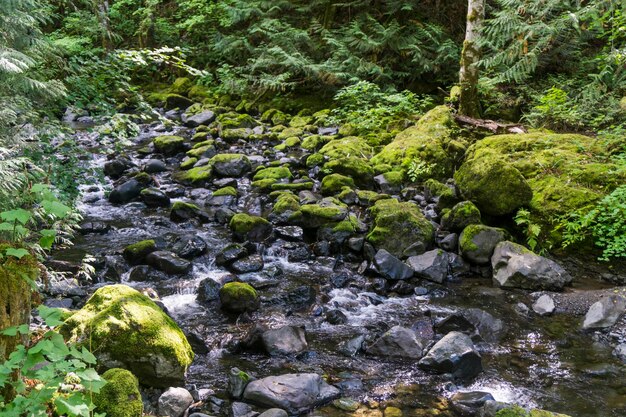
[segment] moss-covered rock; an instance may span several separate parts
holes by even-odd
[[[165,135],[163,136],[159,136],[154,139],[153,143],[155,150],[162,153],[166,155],[174,155],[185,150],[185,139],[179,136]]]
[[[302,148],[311,151],[317,150],[318,149],[329,142],[335,139],[337,137],[329,135],[327,136],[314,135],[310,135],[303,138],[301,145]]]
[[[497,244],[507,239],[509,235],[506,230],[499,228],[491,227],[479,224],[472,224],[464,228],[459,238],[459,247],[461,255],[469,261],[476,264],[483,265],[489,264],[495,248]]]
[[[374,171],[366,159],[353,157],[355,158],[341,158],[332,160],[324,165],[324,169],[332,173],[336,173],[351,177],[358,186],[365,187],[369,187],[373,184]]]
[[[296,212],[300,210],[300,206],[298,197],[293,194],[289,192],[282,192],[276,199],[273,206],[272,213],[276,215],[281,215],[285,213],[292,213]]]
[[[230,221],[229,226],[234,235],[240,240],[263,241],[272,233],[272,228],[269,222],[264,218],[243,213],[238,213],[233,216]]]
[[[352,136],[342,138],[333,140],[329,142],[320,149],[319,153],[331,159],[348,158],[362,158],[369,159],[371,156],[373,151],[371,146],[366,143],[362,137]]]
[[[212,177],[213,171],[213,167],[210,165],[202,165],[204,166],[195,167],[184,171],[180,171],[174,174],[173,177],[174,180],[183,184],[190,185],[199,186],[207,183]]]
[[[481,224],[481,215],[479,210],[471,201],[465,201],[457,204],[443,215],[441,220],[441,224],[444,229],[454,232],[461,232],[466,227],[472,224]]]
[[[198,219],[204,222],[208,222],[209,218],[207,213],[195,204],[181,201],[177,201],[172,204],[170,212],[170,219],[175,222],[183,222],[192,219]]]
[[[289,127],[282,130],[281,130],[277,137],[277,139],[283,141],[289,138],[294,137],[300,137],[304,134],[304,130],[301,128]]]
[[[359,204],[363,206],[369,206],[376,203],[377,201],[392,198],[387,194],[380,194],[374,191],[366,190],[357,190],[356,192]]]
[[[216,174],[226,177],[240,177],[251,170],[252,168],[251,162],[247,156],[242,154],[219,154],[212,157],[210,161],[210,164]]]
[[[289,125],[291,127],[299,128],[303,128],[306,126],[311,124],[314,120],[315,119],[311,116],[295,116],[290,120]]]
[[[222,309],[236,313],[241,313],[258,309],[259,305],[259,298],[255,289],[250,285],[246,283],[236,282],[228,282],[218,291]]]
[[[188,78],[184,77],[181,77],[176,79],[169,89],[170,93],[182,95],[186,95],[192,87],[193,85],[192,81]]]
[[[311,181],[308,181],[304,179],[297,180],[299,181],[288,183],[276,182],[270,186],[271,190],[276,191],[284,190],[293,191],[312,190],[315,184]]]
[[[214,192],[213,192],[212,196],[216,197],[219,196],[232,196],[236,197],[237,195],[237,191],[234,187],[230,186],[229,186],[218,189]]]
[[[312,168],[323,163],[325,159],[324,156],[318,153],[314,153],[308,157],[306,161],[306,165],[308,168]]]
[[[185,109],[192,105],[193,101],[181,95],[177,94],[166,94],[164,97],[165,107],[168,109],[174,109],[178,108],[181,109]]]
[[[407,249],[413,245],[421,245],[421,252],[427,249],[434,243],[434,227],[422,213],[417,205],[409,202],[401,203],[394,199],[384,199],[376,202],[370,209],[373,219],[372,229],[367,236],[367,240],[378,249],[384,249],[399,258],[404,257]]]
[[[211,94],[209,90],[206,86],[198,85],[194,85],[188,90],[187,95],[191,100],[198,101],[202,101],[207,99],[211,97]]]
[[[234,112],[227,112],[229,113],[224,113],[217,116],[216,123],[222,132],[227,129],[248,128],[255,128],[258,124],[250,115],[246,114],[242,114]]]
[[[225,141],[229,143],[233,143],[241,139],[246,139],[250,138],[253,133],[252,129],[246,128],[237,128],[235,129],[223,129],[220,134],[221,138]]]
[[[327,195],[333,195],[341,191],[342,191],[343,187],[347,187],[354,188],[355,186],[354,180],[352,178],[339,174],[331,174],[324,177],[321,184],[321,190],[322,194]]]
[[[347,207],[334,198],[324,198],[317,204],[306,204],[301,206],[300,211],[294,214],[291,220],[305,228],[317,228],[323,225],[340,222],[347,216],[348,212]]]
[[[102,413],[106,413],[106,417],[141,417],[143,414],[143,404],[141,395],[139,391],[139,386],[137,378],[127,370],[119,368],[113,368],[105,372],[101,377],[108,382],[99,392],[94,394],[93,401],[97,412]]]
[[[254,181],[262,180],[267,179],[281,180],[286,179],[291,179],[293,176],[289,168],[285,166],[278,167],[271,167],[262,169],[256,172],[253,178]]]
[[[123,256],[129,264],[135,265],[143,262],[146,256],[152,252],[156,250],[156,244],[154,240],[151,239],[147,240],[143,240],[130,245],[126,246],[123,251]]]
[[[417,124],[399,133],[391,143],[384,147],[382,151],[373,157],[371,161],[372,165],[385,164],[391,165],[394,169],[406,172],[413,161],[420,161],[429,166],[430,176],[437,179],[445,179],[450,177],[454,171],[455,166],[462,160],[467,144],[460,139],[457,139],[454,133],[456,126],[450,110],[447,106],[438,106],[427,113],[419,120]]]
[[[278,180],[269,178],[270,179],[265,179],[253,181],[250,185],[260,191],[269,191],[271,190],[271,186],[277,182],[277,181]]]
[[[106,369],[121,367],[129,370],[138,377],[142,384],[157,387],[177,386],[184,383],[184,375],[194,356],[191,347],[181,330],[171,318],[167,315],[148,297],[125,285],[113,285],[100,288],[92,295],[83,308],[78,311],[67,320],[60,330],[72,342],[87,346],[98,357],[98,365]]]
[[[519,170],[498,156],[491,155],[471,159],[466,161],[454,175],[458,187],[463,197],[475,203],[478,208],[484,213],[495,216],[499,216],[509,214],[521,207],[529,204],[532,198],[533,193],[529,184]]]
[[[546,230],[551,227],[554,220],[561,216],[592,205],[614,189],[617,185],[626,183],[626,167],[607,160],[608,149],[603,142],[588,136],[573,134],[558,134],[539,132],[525,134],[499,135],[486,138],[473,145],[468,151],[467,158],[485,160],[500,158],[518,170],[527,181],[532,191],[532,199],[530,203],[531,212],[536,221],[544,225]]]
[[[198,162],[198,158],[194,157],[186,157],[181,162],[179,168],[182,170],[188,170],[194,167],[194,165]]]
[[[213,157],[216,153],[216,149],[214,143],[215,142],[211,140],[207,140],[209,141],[204,141],[193,146],[191,150],[187,151],[186,155],[190,157],[202,158],[203,157]]]
[[[438,199],[437,205],[439,209],[450,208],[454,206],[459,200],[456,196],[454,189],[434,179],[428,179],[424,184],[424,191],[427,198],[431,198],[435,197]]]
[[[558,413],[554,413],[549,411],[538,409],[532,409],[528,411],[521,407],[517,406],[510,406],[512,407],[507,407],[500,410],[495,414],[495,417],[570,417],[567,415]]]

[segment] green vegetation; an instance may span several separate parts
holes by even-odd
[[[94,404],[98,412],[103,412],[110,417],[140,417],[143,412],[143,404],[139,388],[138,380],[132,373],[127,370],[118,368],[114,368],[105,372],[102,376],[108,383],[94,397]]]

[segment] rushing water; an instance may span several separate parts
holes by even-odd
[[[229,274],[214,264],[214,253],[231,242],[231,235],[224,226],[215,224],[172,223],[169,219],[169,210],[148,208],[140,202],[115,207],[106,200],[105,191],[111,184],[105,183],[100,186],[83,186],[80,206],[86,222],[104,222],[112,227],[107,233],[79,236],[74,247],[57,257],[77,261],[86,253],[101,257],[118,255],[124,246],[150,237],[166,247],[176,236],[195,235],[206,241],[209,249],[205,255],[195,259],[192,272],[184,278],[175,277],[163,281],[142,283],[128,281],[128,271],[121,273],[117,280],[140,289],[148,287],[155,289],[169,313],[183,328],[204,340],[209,353],[198,355],[188,374],[188,384],[212,390],[225,398],[228,370],[235,366],[258,377],[290,371],[313,372],[328,375],[332,382],[342,387],[344,395],[362,401],[385,401],[400,407],[410,415],[423,415],[419,411],[440,407],[455,391],[489,391],[496,400],[539,407],[580,417],[617,417],[626,415],[626,373],[623,365],[611,356],[611,348],[580,332],[580,317],[564,314],[546,317],[519,314],[514,307],[519,301],[529,303],[528,295],[521,292],[505,292],[491,287],[490,280],[476,277],[441,286],[425,283],[428,293],[421,296],[381,296],[368,288],[368,278],[355,273],[357,265],[343,264],[335,259],[320,258],[305,263],[291,262],[287,259],[289,245],[279,241],[262,250],[265,263],[264,272],[240,275],[239,279],[254,284],[262,298],[262,307],[248,320],[222,314],[217,304],[202,305],[196,301],[196,289],[201,281],[209,278],[221,283]],[[479,307],[505,323],[506,335],[498,342],[477,344],[483,358],[484,372],[475,380],[459,385],[420,370],[415,361],[390,359],[359,354],[351,358],[338,350],[341,343],[360,335],[369,337],[397,324],[418,329],[425,317],[442,318],[458,310]],[[271,358],[257,353],[245,352],[231,353],[232,342],[242,337],[255,323],[275,327],[285,324],[305,325],[310,350],[294,358]],[[303,285],[317,289],[317,299],[300,309],[284,295]],[[349,270],[354,280],[344,288],[329,286],[329,277],[339,270]],[[332,325],[324,320],[324,308],[340,310],[347,316],[347,324]],[[239,188],[245,196],[240,199],[240,208],[253,206],[248,184],[244,180]],[[94,151],[90,164],[101,167],[107,158]],[[330,407],[312,413],[316,415],[348,414]],[[147,129],[137,141],[138,147],[155,133]],[[168,174],[159,174],[159,182],[168,184]],[[112,282],[100,273],[98,281]],[[135,153],[131,153],[139,166],[142,161]]]

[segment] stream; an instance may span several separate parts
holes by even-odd
[[[170,207],[150,207],[138,200],[122,204],[111,204],[106,195],[116,184],[109,177],[96,184],[81,185],[80,210],[84,218],[82,233],[78,235],[72,248],[54,254],[55,261],[79,262],[87,253],[95,257],[96,276],[92,282],[54,282],[47,303],[78,308],[95,288],[112,283],[123,283],[148,293],[156,293],[170,316],[200,345],[187,376],[187,387],[228,401],[227,388],[229,369],[236,367],[256,377],[299,372],[311,372],[327,376],[329,381],[342,390],[342,395],[366,405],[358,412],[376,414],[376,404],[394,405],[410,416],[449,415],[449,400],[456,392],[481,391],[490,393],[495,400],[545,409],[578,417],[616,417],[626,415],[626,366],[611,354],[615,346],[607,341],[611,336],[599,337],[579,330],[586,307],[612,286],[571,270],[575,285],[556,297],[566,305],[568,300],[584,300],[581,307],[574,307],[543,317],[524,310],[519,303],[530,307],[538,295],[522,291],[506,291],[492,286],[492,282],[475,271],[441,285],[427,281],[416,282],[408,291],[389,291],[372,271],[362,267],[363,258],[341,251],[314,250],[316,237],[305,231],[303,239],[279,237],[251,246],[265,263],[261,271],[236,274],[239,281],[250,283],[260,293],[261,305],[257,311],[239,316],[221,312],[219,302],[203,303],[197,300],[198,288],[206,278],[222,283],[233,279],[233,273],[215,264],[217,252],[234,241],[228,226],[215,222],[202,223],[193,219],[181,222],[170,221]],[[473,340],[482,357],[484,371],[473,380],[460,382],[421,370],[414,360],[390,358],[346,351],[346,342],[361,336],[366,344],[396,324],[429,335],[443,318],[466,313],[486,316],[484,332]],[[160,248],[170,248],[180,239],[199,239],[207,244],[205,253],[193,258],[192,272],[179,276],[155,276],[155,280],[132,281],[131,268],[120,254],[124,247],[144,239],[154,239]],[[179,185],[171,179],[180,162],[180,156],[161,156],[146,148],[155,136],[171,133],[191,138],[195,129],[154,123],[146,124],[125,153],[137,171],[151,159],[162,159],[167,169],[151,176],[172,201],[196,202],[201,207],[218,185],[196,188]],[[309,349],[292,357],[272,357],[257,351],[240,349],[240,340],[257,325],[274,328],[286,325],[305,326]],[[303,150],[274,151],[268,143],[252,143],[241,140],[235,143],[218,142],[219,153],[247,153],[254,165],[266,165],[276,161],[298,165]],[[249,175],[235,180],[238,194],[235,211],[266,216],[270,206],[268,196],[253,189]],[[113,152],[99,145],[97,132],[80,128],[73,136],[85,153],[85,168],[102,169]],[[310,413],[315,416],[354,415],[329,404]],[[624,337],[624,319],[616,325],[616,339]],[[331,325],[327,313],[332,310],[342,319]],[[308,174],[319,184],[317,171]],[[422,210],[433,209],[427,200]]]

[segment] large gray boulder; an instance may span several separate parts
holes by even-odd
[[[158,411],[160,416],[175,417],[182,417],[187,409],[190,407],[193,402],[193,397],[185,388],[177,387],[171,387],[160,396],[158,402]]]
[[[416,276],[422,278],[438,283],[443,283],[447,277],[448,273],[449,259],[448,253],[440,249],[435,249],[419,255],[412,256],[407,259],[407,263],[413,270]]]
[[[265,407],[274,408],[280,408],[286,411],[291,415],[297,415],[305,413],[313,408],[329,402],[339,397],[340,393],[339,389],[326,383],[320,375],[308,373],[288,374],[277,376],[272,376],[250,382],[246,387],[243,397],[246,401]]]
[[[559,291],[572,282],[572,278],[568,272],[554,261],[535,254],[522,246],[505,240],[497,245],[491,260],[493,271],[493,284],[503,288],[518,288],[530,290],[544,290]]]
[[[262,340],[264,347],[268,354],[272,356],[287,355],[299,353],[309,348],[306,339],[306,333],[304,327],[294,326],[285,326],[278,329],[267,330],[262,335]]]
[[[401,280],[411,278],[415,272],[412,269],[385,249],[380,249],[376,254],[374,258],[374,262],[380,274],[386,278],[392,280]]]
[[[626,309],[626,298],[619,295],[608,295],[610,296],[604,297],[592,305],[591,306],[586,314],[583,324],[583,329],[599,329],[613,326],[625,311]]]
[[[419,366],[424,369],[440,373],[451,373],[454,377],[463,379],[477,376],[482,370],[482,360],[480,355],[475,349],[470,337],[463,333],[454,331],[449,333],[436,343],[424,357],[419,362]]]
[[[207,110],[192,116],[188,116],[183,113],[182,120],[186,127],[196,127],[200,125],[208,125],[215,120],[216,116],[215,113],[209,110]]]
[[[416,333],[411,329],[399,326],[395,326],[386,332],[367,349],[367,353],[378,356],[408,358],[419,359],[422,358],[423,346],[416,336]]]

